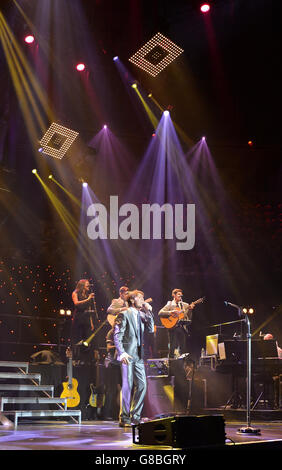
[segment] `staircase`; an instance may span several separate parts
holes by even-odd
[[[15,428],[17,428],[19,418],[39,418],[54,417],[71,418],[76,424],[81,424],[81,410],[71,410],[67,408],[67,398],[54,397],[54,385],[41,385],[41,374],[28,372],[29,362],[0,361],[0,414],[4,415],[8,419],[12,419]],[[51,404],[58,407],[55,409],[32,409],[34,404],[36,407]],[[28,405],[28,409],[17,409],[17,405]],[[8,380],[15,380],[19,383],[8,383]],[[7,409],[6,405],[10,405],[9,408],[13,405],[13,409]],[[30,396],[25,396],[23,392],[28,392],[28,395],[33,394]],[[16,394],[18,396],[8,396]],[[13,371],[6,371],[8,369]]]

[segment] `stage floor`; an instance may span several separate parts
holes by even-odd
[[[173,450],[172,447],[153,445],[155,446],[141,446],[137,444],[133,444],[132,431],[119,427],[117,421],[83,421],[81,425],[55,421],[43,421],[31,422],[23,421],[19,423],[17,430],[0,425],[0,450],[14,451],[15,450],[55,450],[120,451],[157,450]],[[243,444],[253,443],[260,444],[269,444],[268,448],[274,445],[275,448],[282,450],[282,422],[251,422],[252,427],[260,429],[261,435],[241,435],[237,434],[238,429],[247,423],[240,422],[225,423],[226,443],[225,448],[238,447],[244,448]]]

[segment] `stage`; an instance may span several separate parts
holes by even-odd
[[[131,430],[120,428],[117,421],[82,421],[81,425],[67,423],[62,421],[26,422],[22,421],[16,430],[0,426],[0,450],[12,451],[19,450],[37,450],[44,451],[55,450],[66,451],[70,450],[81,451],[104,451],[105,456],[114,451],[130,452],[128,451],[140,451],[149,453],[159,451],[170,453],[179,450],[168,446],[153,445],[149,446],[134,444]],[[225,422],[226,439],[225,446],[210,448],[205,447],[180,449],[189,453],[189,449],[197,452],[216,450],[240,451],[245,450],[282,450],[282,429],[281,422],[252,422],[252,427],[260,430],[260,435],[241,435],[237,434],[238,429],[245,425],[244,421],[238,422]]]
[[[27,464],[58,466],[61,454],[64,466],[117,464],[120,468],[138,464],[186,464],[208,462],[208,468],[246,464],[246,454],[261,451],[282,450],[281,217],[281,159],[280,122],[275,113],[281,88],[277,73],[281,39],[281,6],[275,0],[248,2],[241,0],[186,1],[140,0],[103,1],[0,0],[0,233],[0,447],[9,463],[25,465],[21,450],[40,450],[26,457]],[[144,424],[130,428],[119,428],[120,408],[122,419],[146,420]],[[261,429],[259,433],[237,433],[245,426]],[[209,458],[215,450],[228,457]],[[167,425],[152,424],[156,419],[166,420]],[[110,456],[125,456],[125,460],[110,460]],[[123,367],[130,356],[134,365]],[[231,452],[240,458],[228,458]]]

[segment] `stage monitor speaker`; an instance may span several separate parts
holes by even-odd
[[[158,445],[171,446],[177,448],[186,448],[204,446],[217,446],[225,444],[225,424],[223,416],[218,415],[208,416],[176,416],[160,419],[150,421],[133,427],[133,443],[143,445]],[[136,427],[138,428],[138,440],[137,442]]]
[[[154,357],[164,357],[168,355],[169,347],[169,339],[168,332],[167,328],[166,328],[162,326],[157,326],[155,327],[154,340]]]
[[[166,416],[175,412],[174,407],[174,392],[172,384],[171,378],[167,376],[147,376],[147,392],[145,397],[143,410],[142,413],[142,417],[153,418],[162,415]]]

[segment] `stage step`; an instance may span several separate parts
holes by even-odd
[[[38,381],[38,385],[36,384],[30,385],[23,382],[19,384],[7,383],[0,383],[0,391],[5,392],[23,392],[25,391],[34,392],[34,396],[28,397],[24,396],[10,397],[8,396],[0,397],[0,412],[5,416],[14,418],[14,427],[17,427],[19,418],[40,418],[57,417],[66,418],[70,417],[76,423],[81,424],[81,411],[76,409],[75,410],[67,409],[67,398],[54,397],[54,385],[41,385],[41,374],[35,373],[28,373],[29,363],[27,362],[9,361],[0,361],[0,368],[14,368],[21,369],[23,372],[0,372],[0,379],[7,379],[25,380]],[[29,405],[38,404],[53,404],[58,406],[58,410],[19,410],[15,409],[11,410],[4,410],[4,405],[12,403],[14,409],[19,404],[25,404]],[[45,397],[35,395],[36,392],[45,393]]]
[[[4,367],[19,368],[25,369],[26,372],[28,372],[29,364],[28,362],[9,361],[0,361],[0,367]]]
[[[81,424],[81,410],[14,410],[12,411],[5,411],[5,416],[9,417],[14,418],[14,427],[16,428],[18,424],[18,419],[28,417],[40,418],[51,417],[76,417],[78,424]]]
[[[67,411],[67,402],[68,398],[63,398],[55,397],[57,398],[37,397],[0,397],[0,411],[4,412],[4,405],[7,404],[60,404],[65,407],[63,408]]]
[[[37,380],[40,385],[41,379],[41,374],[37,373],[31,373],[13,372],[0,372],[0,379],[14,379]]]
[[[0,391],[31,391],[50,392],[52,395],[52,399],[54,396],[54,386],[52,385],[37,385],[17,384],[0,384]]]

